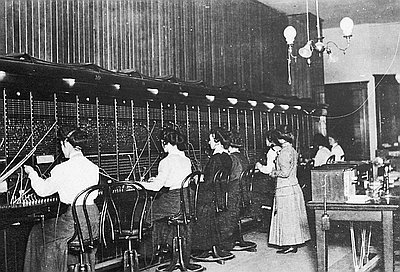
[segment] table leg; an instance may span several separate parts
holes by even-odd
[[[382,219],[383,241],[383,249],[384,267],[384,271],[394,271],[393,240],[393,212],[391,211],[382,211]]]
[[[327,252],[328,247],[327,246],[326,233],[322,228],[322,222],[321,217],[322,219],[323,211],[321,210],[316,210],[315,213],[315,222],[316,234],[317,256],[317,271],[319,272],[323,272],[328,271],[328,250]]]

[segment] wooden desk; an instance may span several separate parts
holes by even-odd
[[[399,208],[399,205],[393,204],[353,204],[327,203],[327,213],[331,221],[334,220],[347,221],[382,222],[383,249],[384,267],[384,271],[394,271],[393,242],[393,212]],[[321,220],[324,210],[324,205],[320,202],[314,202],[308,202],[307,206],[315,211],[316,228],[317,256],[318,271],[328,271],[328,262],[326,238],[326,232],[322,229]]]

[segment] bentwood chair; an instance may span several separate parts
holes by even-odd
[[[255,172],[254,164],[246,169],[243,170],[239,178],[240,202],[240,209],[238,225],[239,238],[236,242],[232,250],[235,251],[248,251],[255,252],[256,250],[257,244],[253,242],[249,241],[245,241],[243,238],[242,225],[247,222],[249,222],[253,219],[251,215],[252,210],[251,209],[253,204],[252,200],[253,186],[254,170]]]
[[[147,197],[147,193],[143,186],[134,182],[112,182],[105,184],[92,186],[78,194],[72,205],[72,212],[75,224],[75,235],[68,241],[69,252],[79,252],[79,262],[72,267],[74,272],[89,272],[94,271],[93,262],[89,263],[85,257],[89,252],[95,249],[96,244],[100,243],[105,249],[110,245],[115,246],[116,241],[128,241],[127,249],[124,251],[123,262],[123,272],[135,272],[139,271],[139,266],[138,255],[136,249],[140,243],[145,233],[149,231],[144,221],[148,201]],[[100,218],[97,227],[91,224],[87,210],[86,204],[88,196],[97,190],[98,196],[95,201],[100,213]],[[84,218],[78,215],[77,200],[83,198],[83,205],[82,203]],[[98,229],[98,236],[94,235],[93,229]],[[85,229],[87,229],[88,235],[83,235]]]
[[[214,189],[214,200],[213,202],[215,210],[214,219],[215,219],[214,223],[216,239],[216,244],[211,246],[213,247],[207,252],[204,252],[190,256],[196,261],[217,262],[222,265],[226,259],[227,260],[234,258],[234,255],[229,251],[225,250],[220,247],[221,243],[221,227],[220,222],[222,217],[227,215],[228,209],[228,198],[229,178],[229,174],[227,170],[223,169],[220,169],[214,174],[212,182]]]
[[[180,189],[180,208],[178,213],[168,218],[168,224],[175,226],[176,234],[173,239],[172,244],[172,258],[170,263],[164,264],[158,267],[155,271],[172,271],[178,269],[182,271],[202,271],[206,268],[198,264],[190,263],[190,248],[187,244],[187,238],[181,234],[182,227],[186,229],[187,235],[190,235],[188,230],[190,227],[189,225],[197,219],[197,205],[199,185],[201,174],[201,172],[197,171],[190,174],[182,181]]]
[[[335,155],[332,155],[327,159],[326,164],[331,164],[335,162]]]
[[[89,197],[93,199],[97,197],[98,194],[104,194],[104,192],[108,191],[108,185],[94,185],[80,192],[74,199],[71,208],[74,221],[74,235],[68,240],[68,253],[72,255],[78,255],[79,257],[78,263],[69,266],[67,271],[80,272],[89,272],[94,271],[94,255],[93,253],[90,259],[89,255],[96,250],[99,240],[99,227],[98,218],[91,218],[92,214],[89,213],[88,208],[87,201]],[[91,224],[95,221],[98,221],[94,224]]]
[[[111,220],[109,226],[111,230],[110,234],[115,235],[112,240],[127,241],[127,248],[124,252],[123,259],[123,272],[139,272],[139,261],[137,249],[142,241],[143,237],[151,232],[151,226],[145,222],[147,207],[149,201],[149,197],[147,192],[141,184],[134,182],[115,182],[110,184],[110,188],[109,205],[111,205],[108,210],[112,211],[108,214],[102,214],[100,220],[102,222],[100,232],[101,236],[106,236],[106,220]],[[115,214],[110,213],[115,211]]]

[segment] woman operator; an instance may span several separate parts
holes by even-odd
[[[211,249],[217,252],[212,253],[222,257],[231,254],[228,252],[233,246],[231,234],[222,229],[220,233],[216,233],[215,227],[218,223],[215,214],[214,193],[213,178],[219,169],[224,169],[229,175],[232,167],[232,161],[228,153],[229,144],[227,131],[221,128],[217,128],[210,131],[208,143],[212,151],[212,154],[204,169],[204,181],[200,183],[198,199],[198,218],[193,227],[193,236],[192,249],[196,251],[196,256],[207,257]]]
[[[41,178],[35,170],[30,166],[23,166],[31,182],[32,187],[39,196],[44,197],[58,193],[60,202],[71,205],[76,195],[90,186],[98,184],[99,178],[99,168],[84,156],[82,152],[87,142],[88,137],[84,132],[78,129],[68,131],[60,130],[60,140],[62,152],[67,160],[56,166],[51,170],[49,178],[45,179]],[[43,226],[36,224],[32,229],[27,243],[24,268],[25,272],[39,271],[46,272],[52,272],[56,271],[65,272],[68,270],[68,248],[67,243],[74,233],[74,222],[70,205],[66,212],[57,218],[47,219]],[[93,234],[98,236],[98,228],[99,212],[94,202],[95,195],[90,195],[86,203],[92,227]],[[95,258],[95,249],[90,254],[90,261],[93,269]],[[82,210],[78,207],[78,213],[83,217]]]
[[[162,194],[153,202],[152,216],[151,220],[154,222],[153,233],[153,245],[160,247],[159,251],[165,251],[169,248],[168,244],[172,241],[172,235],[174,228],[167,224],[167,218],[179,212],[180,206],[180,189],[183,181],[191,172],[191,161],[185,154],[183,150],[186,148],[186,137],[176,130],[171,128],[164,128],[160,134],[160,138],[161,144],[167,156],[160,161],[158,168],[158,173],[156,177],[151,178],[146,182],[140,182],[146,190],[159,192],[163,188],[168,191]],[[187,236],[188,243],[190,242]]]

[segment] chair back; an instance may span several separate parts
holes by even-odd
[[[126,240],[133,238],[139,242],[143,239],[143,234],[148,202],[149,204],[148,194],[144,187],[140,183],[128,181],[121,181],[117,182],[109,183],[109,189],[101,215],[100,220],[101,230],[100,228],[101,237],[106,237],[106,229],[107,225],[111,229],[112,241],[116,238],[120,239],[125,236]],[[114,233],[119,237],[113,237]]]
[[[327,159],[326,164],[331,164],[335,162],[335,155],[332,155]]]
[[[240,206],[241,210],[244,210],[252,205],[252,204],[253,183],[255,170],[255,165],[250,165],[248,168],[243,170],[241,174],[239,180],[240,198]]]
[[[180,190],[180,215],[182,216],[183,224],[187,225],[191,220],[197,220],[197,206],[199,186],[200,181],[201,173],[200,171],[195,171],[188,175],[182,182]]]
[[[95,237],[93,230],[94,226],[92,226],[89,213],[87,208],[87,201],[89,197],[92,199],[108,190],[108,186],[103,184],[97,184],[99,185],[94,185],[83,190],[75,197],[71,206],[73,219],[74,219],[74,235],[67,241],[70,243],[78,239],[80,252],[86,252],[87,248],[94,248],[98,237]],[[80,206],[83,211],[83,219],[80,210],[78,215],[78,210],[77,206]],[[87,230],[87,235],[86,233],[84,238],[84,230]]]
[[[221,168],[214,174],[212,182],[213,182],[214,188],[214,201],[215,205],[216,213],[225,212],[228,208],[228,199],[229,173],[230,172],[225,169]]]

